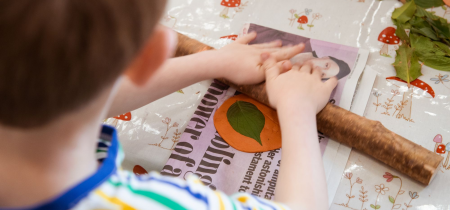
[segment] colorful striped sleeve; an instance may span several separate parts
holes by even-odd
[[[206,186],[195,176],[188,177],[186,181],[178,178],[162,176],[160,174],[153,172],[148,175],[137,176],[129,172],[119,170],[104,183],[90,194],[90,198],[80,203],[77,209],[97,209],[101,208],[116,209],[125,209],[129,210],[138,209],[155,209],[206,210],[210,209],[217,210],[289,210],[286,206],[275,202],[247,194],[241,193],[229,196],[219,191],[215,191]]]

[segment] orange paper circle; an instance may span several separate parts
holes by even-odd
[[[443,2],[448,6],[450,6],[450,0],[444,0]],[[448,7],[447,9],[449,9]]]
[[[219,135],[231,146],[239,151],[255,153],[258,152],[263,152],[281,148],[281,132],[277,115],[276,111],[270,108],[243,94],[229,98],[223,103],[216,112],[214,118],[214,124]],[[234,130],[228,121],[227,116],[227,112],[231,105],[238,101],[238,100],[248,102],[254,104],[263,114],[265,118],[265,124],[262,131],[260,135],[262,146],[255,140],[249,137],[243,135]]]

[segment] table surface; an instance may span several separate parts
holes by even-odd
[[[431,86],[435,93],[434,97],[416,88],[409,100],[411,104],[410,121],[397,117],[396,106],[408,97],[406,85],[385,78],[396,75],[392,65],[398,45],[386,45],[378,41],[378,37],[385,28],[394,26],[389,18],[393,10],[402,4],[396,1],[354,0],[282,0],[278,1],[264,0],[242,0],[239,7],[228,8],[221,5],[221,0],[170,0],[163,18],[161,22],[165,25],[207,44],[219,48],[232,41],[221,37],[238,34],[244,23],[250,22],[304,36],[331,42],[367,49],[371,52],[366,65],[379,72],[365,111],[365,117],[382,122],[386,127],[432,151],[438,146],[433,140],[436,135],[442,135],[442,147],[450,141],[450,82],[437,82],[431,79],[441,77],[450,73],[436,70],[423,66],[421,80]],[[330,209],[431,209],[450,209],[449,189],[445,187],[450,183],[450,168],[448,151],[443,150],[445,159],[434,181],[428,186],[424,186],[412,180],[389,167],[353,149]],[[126,156],[123,168],[137,172],[156,170],[160,171],[169,157],[174,145],[173,137],[182,132],[207,89],[211,81],[205,81],[192,85],[131,112],[131,121],[108,119],[107,123],[114,125],[119,130],[119,134]],[[296,14],[309,17],[309,23],[300,30],[294,16]],[[446,7],[429,9],[439,16],[450,18],[450,9]]]

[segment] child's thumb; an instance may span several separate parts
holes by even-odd
[[[325,84],[327,88],[328,94],[332,94],[331,93],[336,86],[337,86],[338,82],[338,81],[337,77],[333,77],[329,78],[326,82],[325,80]]]

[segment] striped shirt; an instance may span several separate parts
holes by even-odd
[[[81,210],[92,209],[121,209],[125,210],[142,209],[149,209],[153,210],[166,209],[177,209],[201,210],[205,209],[222,210],[288,210],[286,206],[261,198],[248,194],[240,193],[232,196],[228,196],[221,192],[212,190],[204,185],[196,176],[190,176],[186,180],[170,177],[161,176],[159,173],[153,172],[147,175],[142,175],[138,176],[130,172],[119,169],[124,156],[123,152],[117,139],[116,129],[108,126],[103,126],[97,150],[97,157],[101,165],[96,173],[77,185],[50,201],[30,209],[77,209]]]

